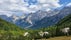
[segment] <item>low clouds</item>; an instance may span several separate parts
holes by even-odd
[[[32,0],[32,2],[30,1],[33,4],[29,5],[30,3],[28,2],[29,0],[27,0],[27,2],[24,1],[24,0],[0,0],[0,15],[1,13],[7,14],[7,12],[8,12],[8,15],[9,13],[13,13],[14,14],[14,13],[18,13],[19,12],[20,15],[21,13],[31,13],[31,12],[35,12],[39,10],[46,10],[47,11],[51,10],[52,8],[57,8],[57,7],[60,7],[59,0],[37,0],[36,4],[34,4],[35,2],[33,2],[33,1],[35,1],[35,0]],[[2,10],[3,12],[1,12]],[[8,11],[6,12],[6,11]],[[5,12],[6,12],[6,13]]]
[[[39,10],[48,10],[54,8],[60,7],[59,0],[37,0],[37,4],[35,5],[30,5],[30,10],[31,8],[33,12],[34,9],[34,11]]]
[[[71,2],[67,4],[67,6],[71,6]]]

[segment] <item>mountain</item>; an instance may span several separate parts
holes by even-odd
[[[70,14],[61,20],[56,24],[57,26],[66,27],[71,27],[71,14]]]
[[[15,21],[14,21],[16,25],[20,26],[24,28],[28,28],[34,25],[35,25],[35,23],[45,18],[46,17],[50,17],[54,15],[58,14],[58,10],[52,10],[48,12],[46,11],[40,10],[35,13],[31,13],[26,16],[27,17],[21,18],[22,17],[19,18]]]
[[[49,17],[45,17],[42,20],[39,20],[39,21],[35,22],[35,25],[32,26],[30,28],[34,29],[41,28],[42,27],[43,28],[43,25],[44,27],[50,26],[56,24],[59,20],[63,19],[64,17],[67,16],[68,14],[71,14],[71,7],[64,7],[63,9],[60,10],[54,10],[54,12],[56,12],[57,14],[54,15]],[[58,11],[56,12],[56,11]],[[52,13],[53,13],[53,12]],[[58,12],[58,13],[57,12]],[[42,14],[41,15],[42,15]],[[48,15],[47,16],[48,16]]]
[[[0,19],[1,18],[9,22],[11,22],[12,19],[5,15],[0,15]]]

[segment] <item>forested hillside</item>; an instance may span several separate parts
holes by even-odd
[[[71,14],[67,16],[61,20],[56,24],[58,26],[69,27],[71,26]]]
[[[22,40],[23,38],[22,37],[25,31],[25,30],[11,23],[7,22],[4,20],[0,19],[0,40]]]

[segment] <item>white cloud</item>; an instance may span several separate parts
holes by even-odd
[[[71,2],[67,4],[67,6],[71,6]]]
[[[57,2],[59,2],[59,0],[38,0],[39,3],[44,5],[47,4],[48,4],[53,7],[57,7],[61,5]]]
[[[0,10],[0,15],[7,15],[8,17],[12,15],[12,13],[8,11]]]
[[[3,12],[2,13],[4,12],[5,13],[6,12],[7,13],[8,12],[8,13],[13,13],[13,14],[16,13],[15,11],[17,11],[18,12],[19,11],[23,12],[23,13],[31,13],[31,12],[34,12],[38,10],[44,10],[44,9],[47,10],[47,11],[50,10],[51,8],[56,8],[60,6],[60,4],[58,3],[59,2],[59,0],[37,0],[37,3],[35,5],[31,5],[29,6],[29,4],[27,2],[24,2],[24,0],[0,0],[0,12],[2,10]],[[6,12],[6,11],[8,11]],[[29,7],[28,6],[29,6]],[[4,11],[5,11],[5,12]]]

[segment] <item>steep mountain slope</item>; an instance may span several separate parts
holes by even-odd
[[[24,27],[26,28],[30,28],[35,29],[40,28],[44,26],[46,27],[49,26],[56,24],[57,22],[66,16],[71,13],[71,7],[69,6],[65,6],[65,7],[61,9],[62,10],[57,9],[50,11],[47,12],[45,11],[40,10],[35,13],[34,13],[30,15],[26,18],[26,21],[32,25],[30,26],[31,25]]]
[[[4,15],[0,15],[0,19],[1,17],[4,21],[5,20],[9,22],[12,22],[12,18],[7,17],[9,16]]]
[[[11,23],[7,22],[4,20],[3,21],[0,17],[0,30],[2,30],[9,31],[9,30],[13,31],[17,31],[22,30],[21,28]]]
[[[43,29],[43,25],[45,27],[50,26],[55,24],[60,20],[66,16],[70,14],[71,14],[71,7],[65,7],[61,10],[59,10],[61,11],[57,14],[53,16],[47,17],[45,17],[41,20],[36,22],[34,26],[31,27],[29,27],[34,29],[37,28],[35,29],[40,28],[42,27]]]
[[[71,14],[67,16],[61,20],[55,25],[60,26],[63,27],[61,26],[66,27],[71,27]]]

